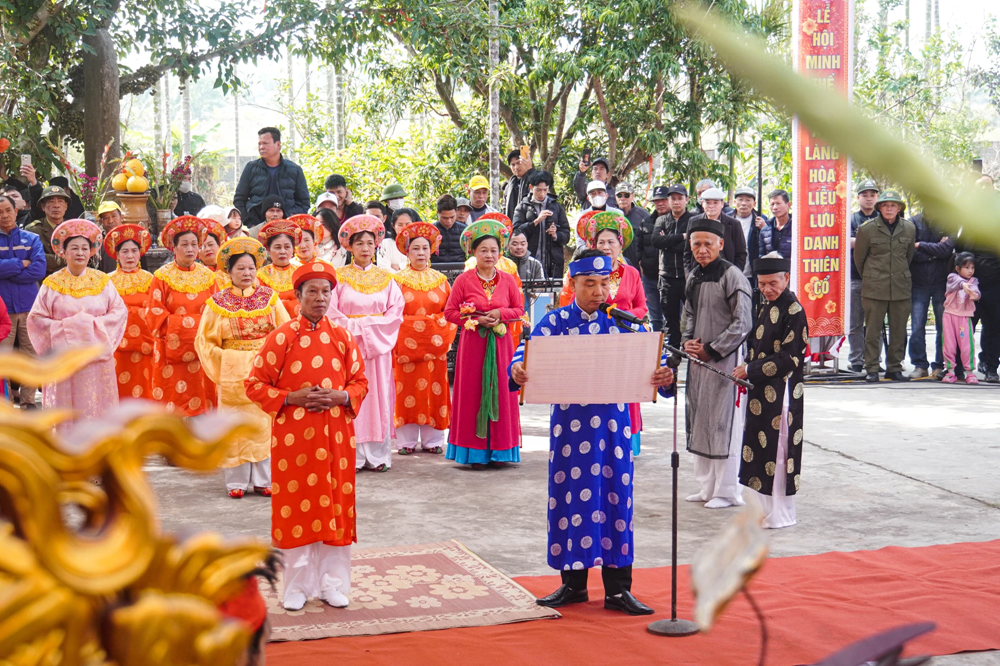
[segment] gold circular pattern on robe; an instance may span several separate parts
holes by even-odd
[[[307,499],[303,499],[300,505],[300,510],[303,512],[308,512],[311,507],[311,502]]]
[[[315,429],[313,427],[309,427],[307,428],[306,428],[303,434],[306,439],[311,439],[314,437],[315,433]]]
[[[779,311],[778,307],[774,306],[770,309],[769,316],[770,320],[772,324],[776,324],[780,315],[780,311]]]
[[[749,446],[744,446],[742,453],[743,460],[748,463],[753,461],[753,452]]]
[[[788,334],[784,340],[783,339],[783,344],[787,344],[791,342],[792,342],[795,336],[794,330],[788,332]]]
[[[762,409],[760,401],[757,399],[752,399],[749,404],[750,412],[755,416],[760,416]]]
[[[795,462],[793,458],[787,459],[786,468],[787,473],[790,474],[794,473],[795,469]]]
[[[793,438],[793,443],[797,445],[800,444],[803,438],[803,431],[801,428],[795,432]]]
[[[307,461],[307,457],[305,453],[300,453],[297,457],[295,461],[297,466],[301,467],[305,465]]]
[[[298,538],[302,536],[303,530],[301,526],[297,525],[293,527],[292,534],[293,538]]]
[[[758,440],[762,448],[766,448],[767,444],[767,439],[766,435],[763,431],[759,431],[758,436]]]
[[[274,533],[274,538],[279,541],[281,540],[283,535],[281,530],[279,529],[275,529],[273,535]]]
[[[759,352],[757,359],[759,360],[765,358],[766,355],[765,354],[762,350],[761,352]]]
[[[771,425],[774,430],[779,431],[781,426],[781,416],[779,415],[772,419]]]
[[[760,491],[762,487],[761,481],[756,477],[751,477],[748,482],[748,487],[755,491]]]
[[[755,334],[757,339],[762,339],[763,334],[764,330],[764,326],[760,325],[757,329]]]
[[[765,471],[767,475],[773,477],[775,473],[776,465],[774,462],[767,462],[765,465]]]
[[[277,466],[280,471],[285,471],[287,468],[287,460],[282,458],[283,459],[280,459]]]
[[[302,367],[301,361],[297,360],[292,363],[290,367],[290,371],[292,374],[296,374],[300,372]]]
[[[793,388],[793,398],[798,399],[802,398],[804,391],[804,385],[801,381]]]
[[[339,516],[342,515],[343,510],[341,504],[335,504],[333,512],[335,516]]]
[[[290,480],[288,484],[288,491],[292,493],[296,492],[298,488],[298,481],[294,480]],[[273,494],[273,490],[272,488],[272,492]],[[273,488],[273,483],[272,486]]]
[[[287,519],[291,514],[291,507],[286,505],[281,508],[280,513],[282,517]]]
[[[789,314],[793,315],[797,314],[803,310],[801,306],[797,301],[789,306],[788,310]]]
[[[800,475],[796,474],[793,478],[794,487],[797,492],[799,490],[800,482]]]
[[[307,484],[310,486],[315,486],[318,482],[318,477],[314,472],[307,477]]]
[[[793,414],[790,412],[788,412],[788,416],[787,421],[789,426],[791,426],[793,422]]]
[[[775,340],[773,345],[773,349],[775,353],[776,353],[780,352],[781,346],[781,342],[777,340]]]
[[[769,385],[765,387],[764,391],[766,402],[772,403],[776,401],[777,396],[776,391],[774,387]]]
[[[803,328],[802,337],[804,342],[808,344],[809,337],[807,328]]]
[[[286,446],[290,446],[294,443],[295,439],[294,434],[290,433],[288,433],[284,438],[284,443]]]
[[[322,525],[321,521],[317,519],[318,520],[314,520],[312,524],[312,528],[313,532],[318,532],[322,529]]]
[[[775,376],[777,372],[777,368],[775,362],[768,361],[763,365],[762,370],[765,375],[770,377]]]
[[[318,501],[321,507],[325,508],[329,506],[331,501],[328,495],[321,495]]]
[[[793,362],[796,367],[796,369],[799,365],[799,358],[797,357],[793,357]]]

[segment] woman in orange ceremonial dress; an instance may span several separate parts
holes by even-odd
[[[299,226],[289,220],[279,219],[265,224],[258,233],[258,239],[267,249],[271,262],[259,270],[257,276],[259,281],[277,292],[290,316],[297,317],[299,305],[295,297],[292,276],[298,264],[295,260],[295,251],[302,239],[302,232]]]
[[[140,268],[140,260],[150,248],[152,239],[148,231],[138,224],[118,225],[110,231],[104,241],[105,254],[117,260],[118,268],[110,274],[110,278],[128,309],[128,316],[125,334],[115,354],[119,399],[134,398],[152,399],[152,384],[154,349],[154,341],[145,318],[148,293],[153,280],[153,274]]]
[[[168,223],[161,234],[161,246],[173,251],[174,260],[156,271],[149,292],[146,319],[156,343],[155,347],[152,396],[154,400],[163,402],[168,410],[186,416],[193,416],[215,408],[215,386],[205,375],[197,356],[194,343],[203,310],[208,299],[219,290],[214,272],[196,262],[205,235],[205,227],[199,219],[192,216],[181,216]]]
[[[259,242],[248,237],[237,237],[224,243],[218,254],[217,265],[230,276],[231,286],[213,295],[207,303],[195,343],[205,373],[218,387],[217,399],[220,411],[238,412],[255,426],[256,432],[238,439],[231,444],[220,466],[225,470],[226,485],[230,497],[240,499],[250,487],[258,494],[269,497],[271,493],[270,448],[270,418],[246,396],[244,382],[249,375],[253,359],[272,330],[290,319],[277,294],[269,286],[257,284],[256,274],[266,259],[266,252]]]
[[[213,271],[220,290],[225,290],[230,284],[230,279],[227,271],[219,268],[217,260],[220,247],[229,238],[224,226],[216,220],[204,217],[199,217],[205,226],[205,237],[199,252],[199,261],[207,268]],[[203,210],[210,208],[219,208],[214,205]]]
[[[508,462],[519,462],[520,429],[517,393],[509,391],[505,369],[513,358],[514,347],[507,325],[524,315],[523,297],[512,276],[495,268],[510,233],[501,222],[480,219],[463,230],[461,241],[464,251],[477,259],[477,270],[464,272],[456,279],[445,309],[445,318],[462,328],[455,371],[455,389],[453,395],[453,418],[446,458],[481,469],[487,465],[501,466]]]
[[[443,311],[452,290],[445,275],[429,267],[430,256],[439,249],[442,238],[436,227],[427,223],[412,223],[397,231],[396,247],[407,256],[407,266],[393,275],[401,290],[405,304],[394,356],[395,392],[395,425],[399,453],[405,455],[413,453],[419,445],[423,450],[438,454],[443,453],[446,431],[450,425],[450,395],[447,364],[447,355],[456,334],[457,327],[444,318]]]
[[[496,265],[498,269],[512,276],[516,282],[518,290],[522,290],[522,281],[519,275],[516,264],[502,252]],[[508,232],[508,239],[513,227],[512,222],[508,216],[498,212],[488,212],[479,217],[478,220],[494,220],[504,225]],[[523,321],[518,321],[507,324],[511,334],[511,338],[515,346],[519,343],[523,327]],[[468,271],[476,269],[477,262],[475,257],[468,257],[464,269]]]
[[[318,249],[325,239],[326,229],[318,218],[307,214],[298,214],[288,217],[288,221],[299,227],[302,233],[299,242],[295,245],[296,258],[301,265],[315,261],[325,261],[318,254]]]
[[[591,215],[585,215],[578,221],[577,230],[578,236],[583,239],[589,249],[598,249],[612,259],[611,288],[607,302],[642,319],[646,319],[648,311],[645,295],[638,269],[627,264],[622,257],[622,253],[633,241],[633,229],[628,219],[617,213],[606,211]],[[634,456],[640,454],[642,422],[639,403],[630,403],[629,408],[631,423],[631,443]]]
[[[394,425],[395,396],[392,357],[403,315],[404,299],[399,287],[389,272],[374,265],[374,257],[384,234],[384,224],[372,215],[357,215],[345,221],[340,230],[341,244],[350,248],[353,263],[337,270],[338,283],[333,292],[328,315],[331,320],[348,329],[355,338],[364,358],[368,382],[368,396],[354,424],[357,439],[356,468],[366,467],[385,473],[391,466],[391,439],[395,436]]]
[[[295,270],[293,281],[302,305],[299,316],[273,330],[252,362],[251,374],[245,383],[247,396],[272,418],[272,545],[282,550],[284,565],[284,608],[299,611],[310,597],[319,597],[334,607],[346,607],[350,590],[350,548],[356,537],[354,448],[356,444],[353,420],[357,417],[367,392],[364,360],[354,337],[347,329],[327,319],[326,314],[337,279],[336,270],[329,264],[314,261]]]

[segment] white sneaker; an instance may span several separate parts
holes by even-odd
[[[303,593],[296,591],[284,595],[283,604],[284,609],[291,611],[297,611],[302,609],[307,602],[307,598]]]
[[[323,591],[320,596],[321,599],[329,605],[335,608],[346,608],[349,604],[349,599],[336,588],[332,588]]]

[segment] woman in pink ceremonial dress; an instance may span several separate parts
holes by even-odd
[[[600,250],[612,259],[611,287],[608,302],[618,309],[629,312],[639,318],[646,319],[648,312],[645,294],[638,269],[627,264],[622,257],[622,253],[633,241],[633,230],[628,219],[621,215],[611,212],[602,212],[595,215],[582,217],[578,223],[577,233],[585,242],[588,248]],[[639,403],[633,403],[628,406],[631,422],[631,442],[634,455],[639,455],[640,451],[642,422]]]
[[[96,418],[119,403],[114,353],[125,334],[128,310],[110,277],[102,272],[88,267],[88,262],[100,247],[101,231],[94,223],[80,219],[64,221],[52,232],[53,251],[66,262],[66,267],[54,273],[44,280],[27,319],[28,335],[36,351],[39,355],[74,347],[95,346],[102,350],[100,357],[66,380],[45,386],[43,390],[43,406],[47,408],[63,408],[75,410],[79,418]]]
[[[463,272],[455,281],[444,312],[446,320],[462,327],[455,370],[452,417],[446,458],[479,470],[487,466],[500,467],[510,462],[519,462],[520,430],[517,393],[509,390],[506,369],[511,362],[514,351],[510,328],[524,313],[524,298],[514,278],[496,267],[509,237],[509,231],[502,223],[492,219],[479,219],[462,232],[461,243],[466,255],[476,257],[476,269]]]
[[[333,322],[346,328],[354,337],[364,359],[368,393],[354,422],[356,444],[356,470],[366,467],[383,473],[391,467],[391,440],[394,436],[395,386],[393,375],[392,354],[403,318],[404,300],[401,290],[389,272],[374,265],[373,260],[385,233],[383,223],[372,215],[357,215],[344,222],[339,233],[341,245],[349,248],[353,258],[352,264],[337,269],[338,282],[333,291],[327,315]]]

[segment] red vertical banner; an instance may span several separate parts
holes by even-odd
[[[805,310],[811,337],[840,336],[844,334],[849,311],[850,211],[851,173],[848,157],[820,140],[794,117],[792,126],[793,152],[794,216],[793,221],[792,286]],[[793,0],[793,65],[797,72],[813,80],[815,85],[851,98],[853,83],[853,0]]]

